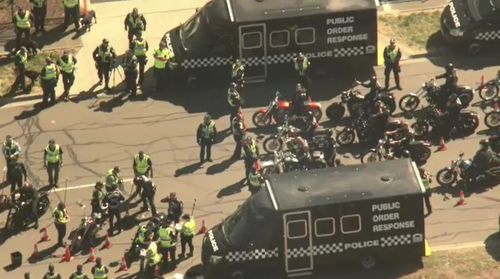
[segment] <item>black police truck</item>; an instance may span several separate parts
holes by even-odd
[[[205,271],[209,278],[247,278],[246,274],[268,269],[282,273],[277,278],[310,274],[320,268],[336,264],[359,263],[366,268],[371,268],[378,262],[397,259],[420,260],[425,251],[425,240],[423,201],[424,188],[416,165],[409,160],[403,159],[367,164],[289,173],[273,176],[266,183],[266,187],[248,199],[227,219],[207,232],[202,242],[202,260]],[[259,276],[255,278],[271,278]]]
[[[220,73],[224,76],[229,76],[230,66],[235,59],[240,58],[246,66],[246,80],[263,80],[270,75],[277,73],[283,73],[283,69],[293,72],[292,61],[298,52],[302,52],[310,59],[314,69],[322,69],[338,61],[350,61],[354,58],[359,58],[360,65],[371,66],[377,63],[377,12],[375,0],[304,0],[300,1],[280,0],[212,0],[200,9],[184,23],[166,33],[162,39],[173,53],[179,70],[183,71],[186,77],[198,77]]]
[[[445,8],[441,17],[441,32],[446,41],[451,45],[461,48],[465,47],[471,54],[478,54],[483,46],[490,46],[495,44],[500,46],[500,0],[452,0]]]

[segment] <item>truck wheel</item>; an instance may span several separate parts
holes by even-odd
[[[366,257],[362,258],[361,263],[362,267],[366,269],[371,269],[376,266],[376,261],[374,257],[372,256],[364,256]]]
[[[474,55],[478,55],[481,50],[481,45],[477,43],[472,43],[468,46],[468,50],[469,54]]]
[[[231,279],[245,279],[244,273],[242,271],[236,270],[238,271],[233,271],[231,274]]]

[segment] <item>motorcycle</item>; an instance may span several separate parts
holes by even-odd
[[[390,160],[401,157],[404,151],[408,151],[412,160],[416,162],[424,162],[428,160],[431,156],[430,143],[422,141],[414,141],[405,146],[404,145],[393,147],[390,146],[387,138],[379,140],[376,148],[371,149],[361,156],[361,164],[385,160]]]
[[[472,160],[469,159],[467,160],[464,159],[464,153],[460,153],[458,160],[451,160],[451,165],[442,169],[437,172],[436,178],[439,184],[444,187],[449,187],[453,186],[459,176],[463,179],[467,181],[469,175],[472,168]]]
[[[252,121],[256,127],[264,127],[269,126],[273,122],[280,124],[284,121],[286,115],[290,114],[292,107],[292,102],[282,99],[281,93],[278,90],[275,94],[275,98],[270,102],[266,109],[261,109],[255,112],[252,117]],[[312,112],[316,120],[318,121],[322,118],[321,104],[317,102],[313,102],[309,100],[306,105],[307,109]]]
[[[485,114],[485,117],[484,122],[487,127],[491,129],[494,129],[500,127],[500,100],[495,100],[495,109]]]
[[[261,167],[261,174],[265,177],[271,174],[278,174],[302,169],[298,159],[295,154],[290,151],[274,151],[274,155],[272,160],[261,161],[260,165]]]
[[[83,247],[94,247],[98,241],[96,236],[99,229],[101,229],[101,225],[99,224],[97,219],[98,215],[94,214],[93,216],[86,216],[82,218],[78,227],[73,231],[70,243],[70,249],[72,254],[76,254],[77,252],[82,250]]]
[[[291,138],[298,136],[300,132],[300,130],[290,125],[289,126],[288,117],[285,117],[284,122],[281,126],[277,127],[277,134],[270,136],[263,141],[263,149],[268,153],[273,153],[276,151],[281,151],[283,148],[283,144],[287,142]]]
[[[442,126],[443,122],[442,115],[441,111],[433,106],[431,106],[426,112],[424,116],[411,125],[411,127],[414,131],[416,138],[428,138],[432,132]],[[453,127],[453,134],[468,134],[473,133],[479,124],[479,117],[477,113],[470,111],[461,111],[457,121],[455,127]]]
[[[356,120],[352,127],[346,127],[341,131],[337,133],[336,140],[340,145],[348,145],[353,144],[357,136],[359,143],[366,143],[377,139],[373,139],[372,133],[373,129],[369,124],[368,116],[363,115]],[[402,122],[398,121],[392,121],[387,124],[385,128],[386,131],[393,131],[401,128]],[[393,139],[398,140],[402,138],[402,135],[396,135]]]
[[[32,217],[32,201],[28,202],[25,201],[21,202],[14,202],[9,210],[7,217],[5,226],[6,230],[10,233],[21,230],[26,227],[30,224],[35,221]],[[38,218],[45,214],[48,209],[50,205],[50,201],[48,197],[48,193],[44,192],[40,192],[36,212]]]
[[[488,100],[492,100],[498,97],[499,93],[500,85],[500,73],[499,71],[496,78],[485,83],[482,80],[480,85],[476,88],[476,90],[481,98],[481,99],[486,101]]]

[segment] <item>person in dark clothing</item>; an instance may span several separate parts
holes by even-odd
[[[483,172],[494,166],[498,166],[500,163],[500,158],[494,152],[490,150],[489,141],[488,139],[482,139],[480,142],[480,148],[476,153],[473,158],[473,166],[476,168],[477,172]]]
[[[75,32],[76,30],[77,32],[80,27],[80,21],[79,23],[80,15],[79,0],[63,0],[64,10],[64,15],[63,30],[66,30],[71,22],[73,23],[75,27]]]
[[[425,190],[424,197],[424,201],[427,211],[427,215],[430,215],[432,212],[432,207],[430,202],[430,198],[432,194],[432,190],[430,186],[430,183],[432,183],[431,174],[426,170],[422,167],[419,167],[419,171],[422,182],[426,191]]]
[[[138,69],[137,71],[138,60],[136,56],[134,55],[132,50],[128,50],[126,56],[124,57],[123,64],[124,71],[127,90],[131,95],[133,97],[137,96],[136,95],[137,89],[137,85]]]
[[[251,136],[247,136],[243,145],[244,156],[245,174],[245,178],[248,178],[248,176],[251,170],[255,163],[258,159],[260,154],[259,149],[255,141]]]
[[[132,12],[127,14],[124,21],[125,31],[128,31],[128,37],[129,45],[131,45],[134,37],[139,31],[146,31],[146,21],[143,15],[138,13],[138,9],[134,8]]]
[[[163,203],[168,203],[168,209],[167,218],[175,222],[175,224],[179,223],[180,217],[182,216],[183,210],[183,202],[178,200],[175,192],[171,192],[168,197],[165,198],[160,201]]]
[[[31,22],[35,21],[34,20],[33,15],[28,11],[20,7],[19,7],[17,11],[15,12],[13,16],[12,21],[15,25],[16,41],[16,51],[20,49],[21,45],[21,41],[23,34],[24,34],[26,41],[31,41],[31,35],[30,31],[31,27]]]
[[[461,102],[456,93],[451,94],[447,103],[446,104],[446,109],[442,116],[442,122],[443,128],[438,130],[440,130],[442,134],[441,135],[446,141],[450,139],[452,132],[455,127],[459,117],[462,106]]]
[[[399,63],[402,55],[400,49],[396,45],[395,39],[391,39],[389,45],[385,48],[383,53],[385,69],[384,71],[385,79],[385,89],[388,90],[389,88],[390,75],[391,71],[394,73],[394,77],[397,89],[402,90],[400,83],[400,79],[399,74],[401,70]]]
[[[157,215],[156,207],[155,206],[154,202],[154,198],[156,191],[156,187],[152,180],[146,176],[142,175],[143,176],[139,176],[134,179],[134,183],[137,183],[141,185],[140,187],[142,190],[141,197],[142,203],[143,201],[143,207],[140,209],[144,211],[151,209],[151,212],[153,216]]]
[[[102,218],[103,210],[103,201],[106,195],[105,189],[104,188],[104,184],[101,182],[97,182],[94,187],[94,189],[92,193],[91,205],[92,211],[92,215],[101,215],[101,219]]]
[[[215,140],[217,132],[216,128],[215,123],[211,118],[210,114],[206,114],[202,123],[198,126],[197,133],[197,142],[200,147],[200,165],[205,161],[205,153],[206,155],[206,161],[212,162],[211,155],[211,147]]]
[[[356,83],[366,88],[368,88],[371,90],[364,96],[365,106],[366,108],[371,109],[373,106],[377,98],[379,92],[382,88],[378,81],[376,76],[375,75],[371,77],[369,81],[363,82],[356,81]]]
[[[458,89],[458,77],[454,68],[454,64],[450,63],[445,67],[445,73],[442,74],[434,77],[437,79],[445,79],[445,83],[441,86],[438,98],[438,103],[437,101],[438,108],[444,108],[447,101],[449,97],[452,93],[456,93]]]
[[[121,224],[121,214],[120,216],[121,207],[122,203],[125,199],[121,192],[118,190],[114,190],[116,191],[108,192],[103,201],[103,203],[108,204],[108,212],[109,224],[110,226],[108,232],[112,236],[114,232],[114,218],[116,218],[116,224],[118,228],[118,234],[121,233],[122,229]]]
[[[34,187],[29,183],[25,182],[23,186],[20,188],[16,190],[12,196],[12,200],[18,203],[24,202],[30,204],[31,202],[31,207],[30,216],[26,216],[27,218],[31,218],[35,224],[34,225],[34,229],[38,229],[38,215],[37,211],[39,198],[39,194],[36,188]],[[16,200],[14,200],[15,193],[19,193],[19,198]]]
[[[17,161],[18,160],[14,160],[10,162],[12,163],[11,164],[7,169],[7,173],[6,177],[11,186],[11,195],[12,197],[16,190],[16,188],[20,190],[24,183],[27,179],[27,173],[24,164]]]
[[[369,126],[371,131],[372,131],[371,135],[373,136],[373,140],[377,140],[383,138],[388,120],[389,120],[389,111],[381,100],[375,102],[374,107],[373,113],[370,115],[369,122]]]
[[[236,144],[235,149],[231,158],[234,159],[240,159],[241,155],[242,146],[242,142],[245,135],[245,129],[246,131],[245,125],[243,121],[242,115],[239,113],[233,118],[232,123],[231,130],[234,138],[235,144]]]
[[[44,27],[45,26],[45,22],[47,11],[47,0],[30,0],[30,1],[33,5],[34,22],[35,28],[35,33],[41,32],[45,33],[46,31]]]
[[[332,167],[335,166],[335,159],[337,154],[336,152],[336,148],[337,144],[335,138],[333,129],[328,129],[326,133],[325,144],[324,142],[323,150],[326,162],[327,162],[328,166]]]
[[[104,77],[105,90],[109,90],[109,80],[111,71],[115,65],[116,59],[116,55],[115,51],[113,47],[109,45],[109,39],[103,39],[102,44],[97,47],[93,52],[93,58],[96,64],[95,65],[98,71],[99,85],[101,85]]]

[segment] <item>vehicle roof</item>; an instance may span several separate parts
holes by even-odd
[[[271,176],[269,181],[270,197],[276,201],[278,210],[287,210],[332,204],[375,199],[424,193],[416,165],[407,159],[402,160],[392,160],[374,163],[312,170],[305,172],[293,172]]]
[[[218,1],[225,1],[229,5],[234,17],[234,21],[239,22],[260,21],[264,20],[321,14],[344,11],[362,10],[369,9],[376,9],[375,0],[215,0]]]

